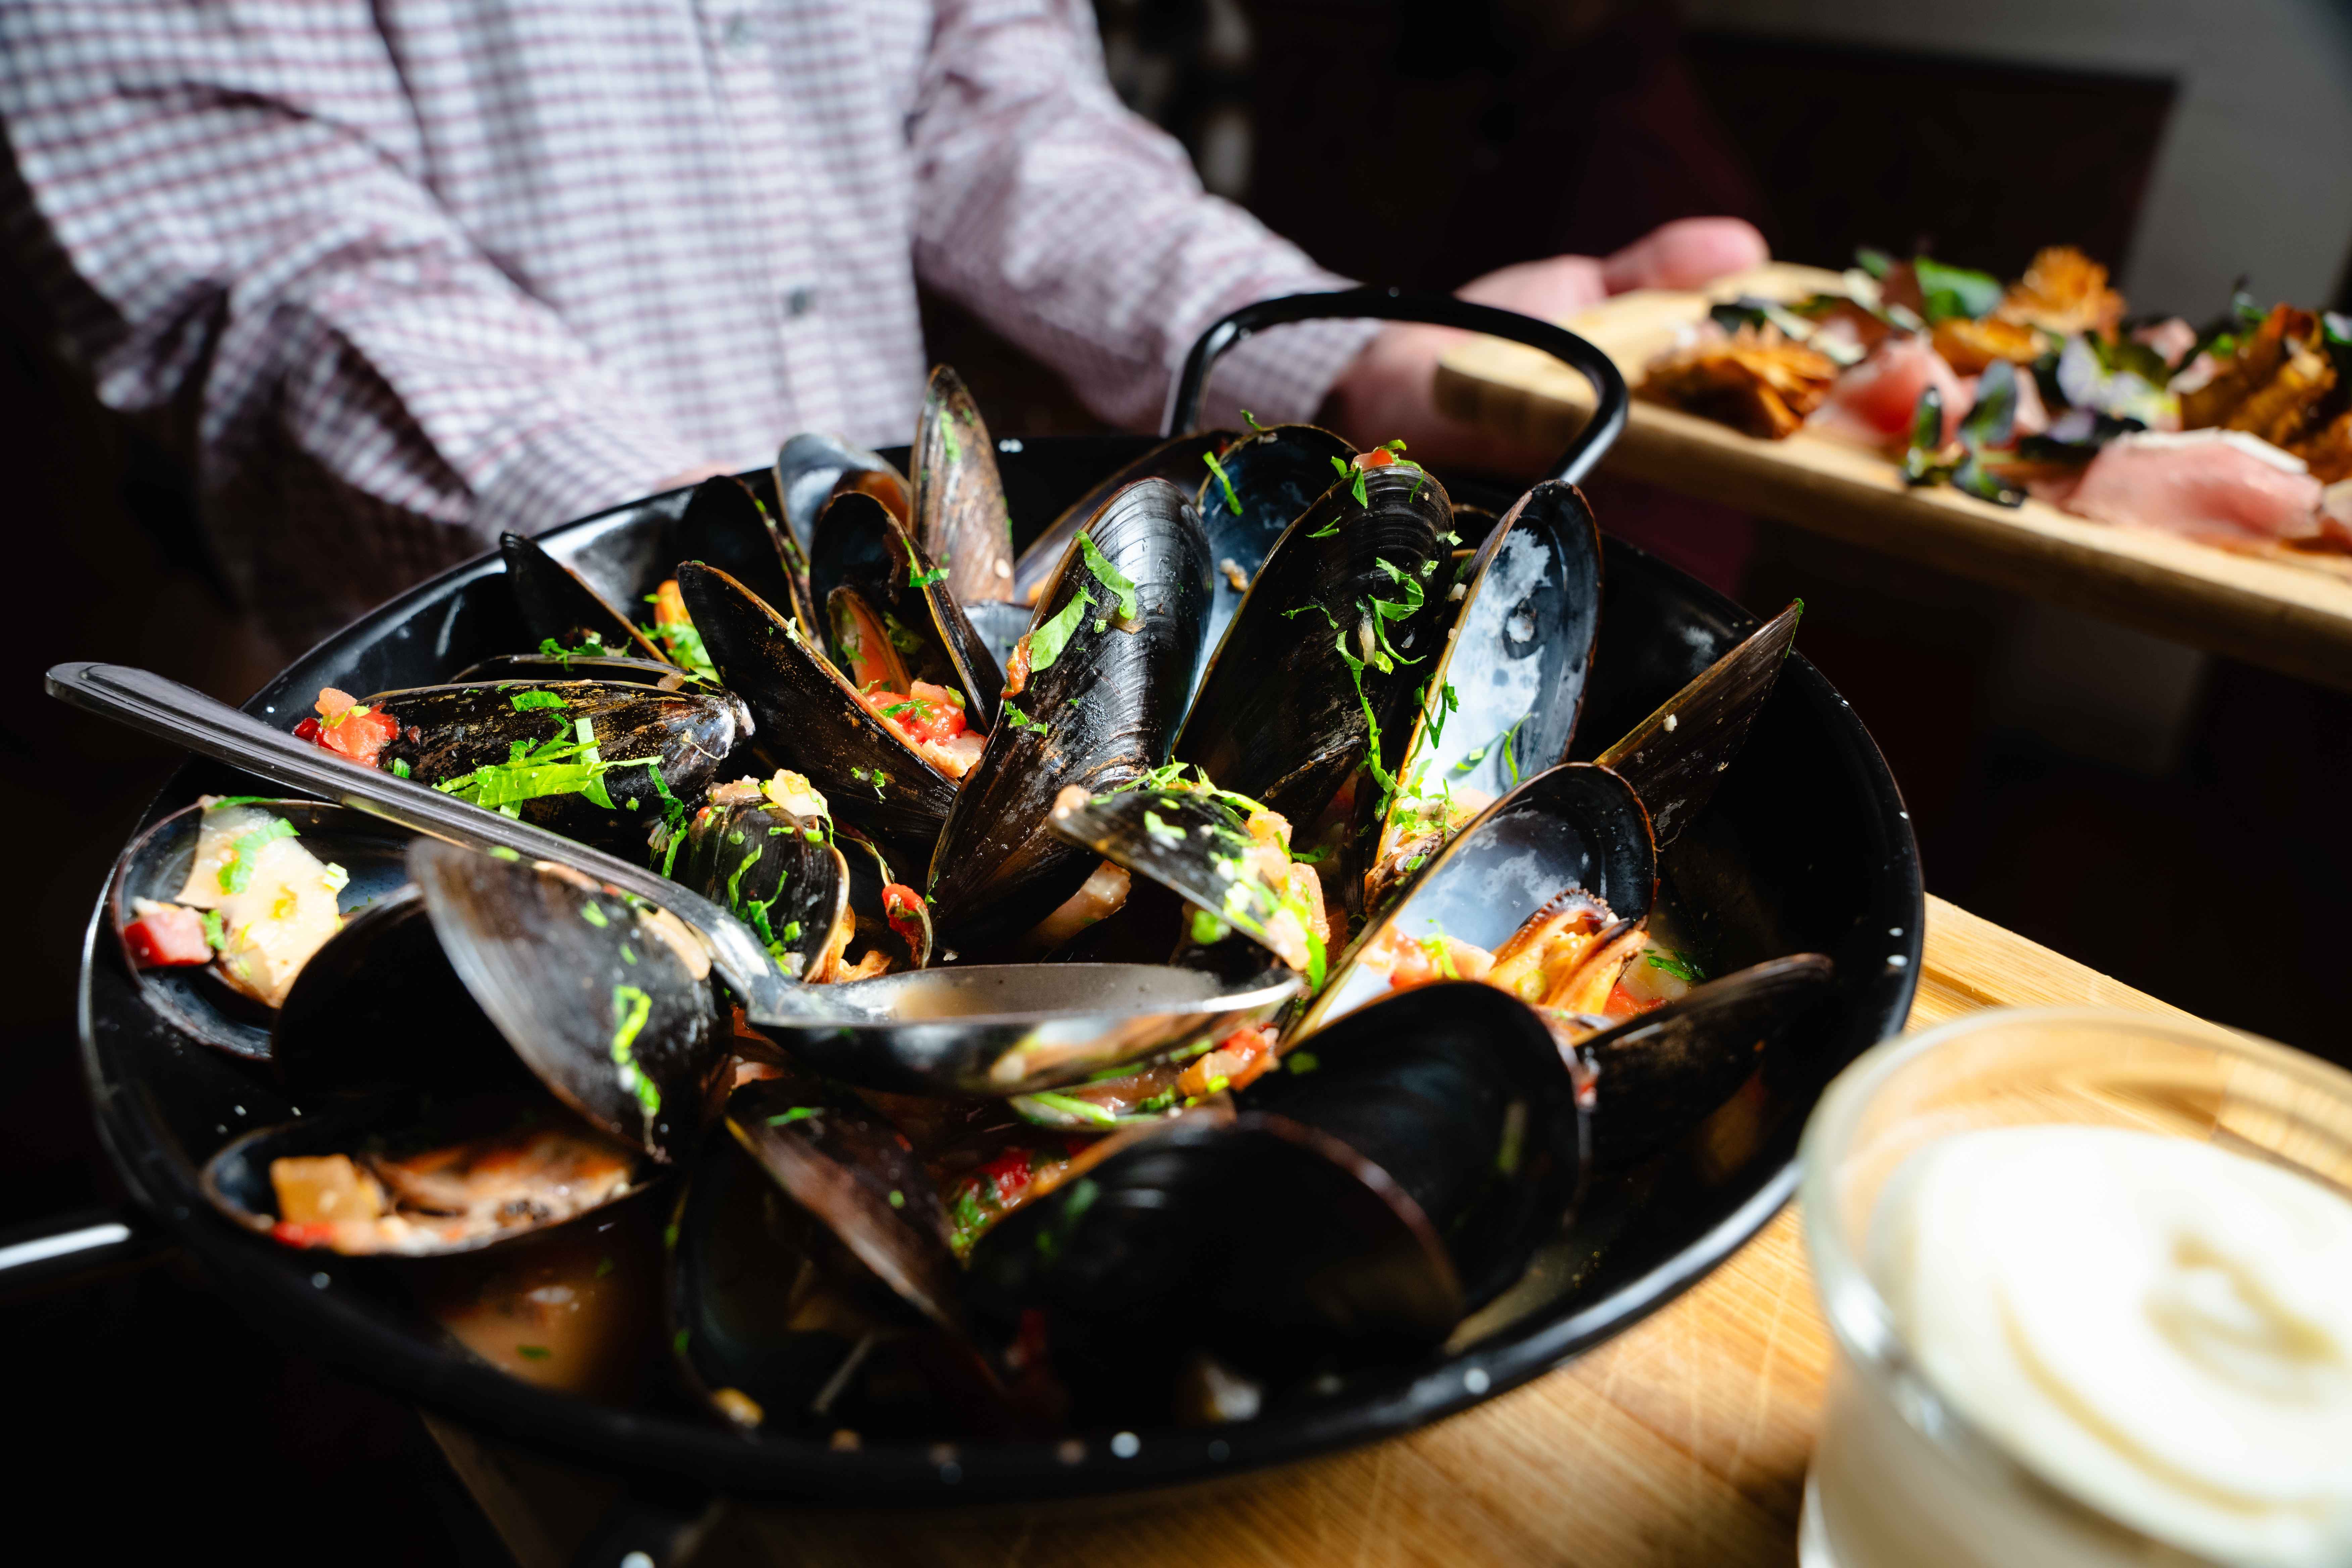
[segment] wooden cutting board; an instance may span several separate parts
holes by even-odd
[[[772,1564],[1048,1568],[1220,1568],[1245,1564],[1406,1568],[1410,1565],[1579,1563],[1592,1568],[1745,1568],[1793,1563],[1795,1522],[1831,1347],[1813,1300],[1793,1205],[1722,1268],[1668,1308],[1556,1372],[1466,1413],[1394,1441],[1193,1490],[1078,1505],[891,1513],[736,1509],[723,1514],[695,1560],[697,1568]],[[2163,1004],[1933,897],[1928,900],[1921,982],[1907,1026],[1917,1030],[1986,1005],[2090,1005],[2170,1012]],[[524,1568],[567,1563],[617,1489],[611,1483],[491,1445],[430,1415],[426,1425]]]
[[[1636,399],[1627,429],[1604,462],[1613,471],[2103,616],[2168,638],[2352,690],[2352,557],[2273,548],[2251,555],[2174,536],[2092,522],[2032,500],[2005,510],[1948,489],[1906,489],[1892,460],[1804,432],[1780,442],[1762,441],[1713,422]],[[1549,355],[1501,339],[1467,338],[1444,355],[1437,375],[1437,402],[1449,416],[1525,436],[1539,446],[1562,447],[1589,416],[1594,400],[1588,384]],[[1639,291],[1617,297],[1564,323],[1608,352],[1630,383],[1714,301],[1745,294],[1790,300],[1838,283],[1837,273],[1778,264],[1724,279],[1703,292]]]

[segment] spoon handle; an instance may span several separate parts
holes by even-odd
[[[106,717],[288,787],[373,815],[414,831],[477,850],[505,849],[529,859],[558,863],[667,910],[694,929],[709,951],[714,966],[753,1015],[791,1010],[783,995],[790,983],[777,973],[754,933],[725,910],[667,878],[559,835],[341,757],[175,681],[137,668],[76,660],[50,668],[45,684],[49,694],[75,707]]]

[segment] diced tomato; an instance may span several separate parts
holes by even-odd
[[[286,1245],[300,1247],[327,1246],[334,1237],[335,1227],[332,1224],[320,1222],[303,1223],[280,1221],[272,1226],[273,1238]]]
[[[1014,1146],[978,1168],[978,1173],[992,1182],[1000,1201],[1008,1204],[1028,1186],[1033,1178],[1034,1169],[1030,1150]]]
[[[213,952],[205,935],[201,917],[196,910],[179,905],[156,905],[123,929],[123,937],[135,963],[141,967],[184,966],[209,963]]]
[[[1645,1001],[1628,993],[1621,984],[1612,987],[1604,1005],[1604,1015],[1613,1018],[1629,1018],[1653,1010],[1663,1004],[1663,998],[1655,998]]]
[[[1360,454],[1356,461],[1360,468],[1369,469],[1394,464],[1397,460],[1396,453],[1384,446]]]
[[[379,753],[399,732],[399,723],[388,714],[365,709],[348,694],[331,687],[321,689],[316,706],[319,717],[303,719],[294,729],[295,736],[365,765],[374,766]]]
[[[910,952],[918,950],[921,944],[923,933],[920,912],[923,902],[922,897],[906,885],[890,883],[883,889],[882,901],[886,918],[891,928],[908,945]]]

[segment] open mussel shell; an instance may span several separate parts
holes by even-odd
[[[1246,1112],[1229,1121],[1188,1116],[1136,1142],[1002,1221],[971,1253],[970,1291],[984,1321],[1009,1326],[1029,1311],[1042,1311],[1053,1367],[1070,1389],[1077,1420],[1165,1419],[1183,1365],[1201,1353],[1249,1378],[1283,1385],[1368,1362],[1408,1359],[1443,1340],[1463,1312],[1461,1286],[1442,1240],[1417,1204],[1388,1173],[1335,1137],[1280,1115]]]
[[[739,1429],[800,1430],[820,1435],[845,1429],[866,1438],[916,1438],[993,1426],[973,1413],[994,1411],[1003,1397],[965,1336],[923,1315],[873,1272],[821,1209],[805,1205],[735,1139],[717,1138],[707,1144],[691,1166],[668,1233],[667,1299],[671,1344],[685,1381],[721,1417]],[[789,1168],[816,1204],[842,1212],[841,1194],[864,1194],[853,1171],[829,1165],[825,1152],[812,1144],[795,1152]],[[932,1285],[951,1284],[957,1268],[950,1258]],[[759,1113],[759,1123],[798,1108],[788,1097],[779,1110]]]
[[[810,642],[796,622],[765,603],[725,573],[694,561],[680,564],[677,581],[690,615],[726,687],[744,699],[759,727],[752,750],[765,766],[800,772],[827,798],[837,816],[897,844],[931,844],[957,796],[957,784],[926,763],[875,716],[843,674]]]
[[[884,850],[853,828],[836,827],[835,843],[847,868],[850,911],[856,925],[856,943],[887,952],[892,971],[920,969],[930,964],[936,941],[929,904],[893,868]],[[854,944],[850,956],[860,957]]]
[[[873,451],[824,433],[800,433],[784,440],[771,469],[788,535],[812,550],[817,539],[817,518],[836,489],[857,489],[877,496],[902,522],[912,519],[909,486],[896,467]]]
[[[1541,1017],[1513,996],[1477,982],[1448,982],[1416,988],[1366,1005],[1315,1037],[1309,1047],[1243,1093],[1245,1109],[1279,1114],[1333,1136],[1381,1168],[1406,1192],[1444,1240],[1470,1309],[1483,1304],[1517,1279],[1538,1243],[1556,1234],[1577,1204],[1587,1163],[1586,1114],[1579,1104],[1578,1082]]]
[[[300,843],[321,862],[341,866],[351,879],[336,894],[337,908],[347,922],[370,905],[393,894],[408,880],[404,858],[412,836],[364,813],[308,800],[254,800],[242,803],[291,824]],[[231,986],[212,965],[140,968],[126,949],[125,956],[145,997],[174,1024],[205,1045],[248,1058],[268,1058],[277,1013],[262,1002]],[[198,849],[204,808],[197,804],[163,817],[131,845],[116,863],[107,895],[110,918],[118,935],[136,920],[135,900],[173,903],[186,888]]]
[[[533,653],[497,656],[474,663],[451,677],[448,685],[462,685],[520,681],[593,680],[608,684],[636,685],[673,691],[708,685],[696,676],[672,664],[627,657],[563,653]]]
[[[543,1133],[551,1142],[498,1160],[499,1224],[473,1234],[436,1234],[436,1215],[412,1210],[398,1234],[375,1246],[338,1249],[362,1256],[426,1257],[483,1251],[604,1213],[647,1190],[657,1172],[634,1152],[611,1142],[542,1092],[535,1091],[476,1094],[433,1103],[417,1095],[393,1096],[321,1110],[237,1138],[213,1155],[200,1171],[200,1189],[215,1208],[235,1225],[293,1246],[329,1245],[326,1238],[283,1226],[271,1167],[275,1160],[343,1155],[383,1177],[385,1166],[479,1140]],[[564,1155],[575,1151],[589,1157],[618,1185],[593,1203],[583,1202],[570,1185],[581,1173]]]
[[[709,478],[697,486],[678,521],[674,537],[676,559],[701,561],[724,571],[780,612],[795,617],[805,630],[817,626],[807,584],[807,554],[786,525],[772,518],[747,485],[730,475]]]
[[[1732,1095],[1758,1067],[1764,1052],[1827,994],[1835,974],[1832,961],[1819,953],[1802,953],[1762,963],[1700,984],[1672,1003],[1578,1042],[1574,1049],[1595,1073],[1594,1151],[1598,1163],[1613,1165],[1641,1158],[1696,1124]]]
[[[841,929],[853,920],[849,900],[850,873],[841,851],[826,839],[818,819],[801,817],[764,799],[702,806],[687,828],[685,843],[670,871],[681,884],[728,909],[761,937],[781,972],[798,980],[820,981],[829,958],[846,946],[851,931]]]
[[[910,677],[958,692],[964,700],[968,723],[983,731],[995,723],[1003,677],[994,657],[926,555],[879,502],[866,494],[838,496],[824,512],[823,546],[811,559],[811,592],[825,612],[824,627],[836,667],[856,677],[861,667],[845,644],[859,633],[836,612],[836,594],[852,592],[877,620],[891,646],[887,653]]]
[[[420,839],[409,851],[409,870],[422,891],[435,931],[457,976],[516,1054],[542,1083],[589,1121],[664,1162],[678,1159],[707,1123],[728,1058],[703,954],[688,931],[663,911],[645,912],[575,874]]]
[[[1007,600],[1013,596],[1013,552],[1010,512],[987,426],[968,388],[951,368],[942,364],[931,371],[911,450],[913,534],[926,555],[948,570],[947,586],[959,603]]]
[[[551,638],[563,647],[575,647],[593,637],[604,649],[661,663],[672,663],[623,611],[606,601],[578,574],[556,560],[531,538],[508,531],[500,535],[499,549],[524,625],[534,638]]]
[[[1178,894],[1275,951],[1284,945],[1268,929],[1280,914],[1284,889],[1271,889],[1248,868],[1243,858],[1253,844],[1239,813],[1215,797],[1204,793],[1139,787],[1056,804],[1051,817],[1052,829],[1061,837]]]
[[[1392,773],[1407,740],[1415,694],[1425,681],[1449,616],[1443,575],[1450,505],[1439,482],[1417,469],[1383,466],[1366,475],[1367,505],[1358,505],[1347,480],[1331,485],[1285,532],[1257,574],[1211,661],[1172,752],[1177,760],[1197,765],[1220,786],[1256,799],[1293,823],[1302,850],[1316,820],[1351,780],[1360,788],[1375,724],[1381,737],[1381,765]],[[1359,884],[1370,847],[1370,832],[1347,835],[1339,860],[1323,865],[1346,888]]]
[[[1363,960],[1393,930],[1416,942],[1441,934],[1494,952],[1539,910],[1567,889],[1580,889],[1601,900],[1620,922],[1646,920],[1656,893],[1656,858],[1643,805],[1629,784],[1603,767],[1578,763],[1553,768],[1528,780],[1475,817],[1408,878],[1395,900],[1360,931],[1332,966],[1328,983],[1286,1033],[1295,1044],[1387,992],[1389,975]]]
[[[1210,429],[1174,437],[1142,454],[1090,488],[1066,508],[1023,550],[1014,566],[1014,601],[1024,610],[1055,571],[1076,533],[1110,499],[1129,485],[1145,479],[1164,479],[1188,490],[1196,489],[1207,469],[1203,459],[1237,439],[1234,432]]]
[[[1768,700],[1794,640],[1802,605],[1794,602],[1699,675],[1596,759],[1631,782],[1649,809],[1659,846],[1669,845],[1700,814]]]
[[[513,744],[575,748],[584,721],[603,763],[625,764],[658,757],[658,764],[610,766],[597,776],[610,807],[585,792],[545,795],[516,803],[521,819],[591,844],[641,853],[651,826],[663,821],[672,801],[698,799],[731,750],[751,731],[751,714],[740,697],[706,687],[669,691],[642,685],[593,680],[448,685],[379,692],[363,699],[367,707],[391,715],[402,728],[382,752],[378,765],[427,785],[444,784],[484,767],[509,763]],[[560,760],[578,763],[581,755],[566,754]]]
[[[404,855],[401,886],[356,914],[302,969],[277,1018],[269,1049],[276,1071],[289,1091],[310,1101],[327,1097],[347,1099],[413,1089],[524,1089],[534,1080],[456,973],[427,915],[421,890],[407,879]]]
[[[812,1070],[862,1087],[923,1095],[1004,1097],[1079,1082],[1124,1063],[1144,1061],[1204,1037],[1215,1037],[1272,1018],[1299,990],[1298,977],[1276,964],[1236,977],[1197,969],[1139,963],[1012,963],[932,968],[811,989],[801,996],[809,1008],[805,1020],[786,1017],[761,1019],[761,1030]]]
[[[1427,677],[1426,697],[1416,712],[1380,845],[1384,861],[1427,849],[1444,834],[1445,819],[1483,806],[1532,775],[1565,760],[1577,724],[1598,630],[1601,572],[1600,536],[1589,507],[1574,487],[1548,479],[1527,492],[1481,545],[1455,591],[1461,595],[1454,626]]]
[[[1184,480],[1196,490],[1216,574],[1207,637],[1210,649],[1217,647],[1250,584],[1290,524],[1329,489],[1356,454],[1354,447],[1330,432],[1309,425],[1283,425],[1254,433],[1222,450],[1214,468],[1198,462]]]
[[[1078,890],[1097,862],[1049,832],[1048,815],[1059,791],[1074,784],[1098,795],[1163,763],[1199,652],[1209,589],[1207,547],[1194,510],[1180,489],[1164,480],[1146,479],[1118,493],[1074,540],[1054,581],[1041,596],[1024,652],[1016,652],[1001,719],[955,799],[929,864],[930,897],[943,941],[966,949],[1018,938]],[[1124,619],[1119,591],[1101,576],[1084,552],[1089,543],[1114,574],[1131,585],[1137,617]]]

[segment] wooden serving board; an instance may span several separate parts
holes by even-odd
[[[1578,1563],[1588,1568],[1744,1567],[1793,1563],[1796,1518],[1830,1353],[1792,1205],[1732,1259],[1673,1305],[1556,1372],[1460,1415],[1393,1441],[1197,1489],[1077,1505],[895,1513],[736,1509],[723,1514],[695,1560],[698,1568],[770,1564],[1068,1568],[1321,1564],[1387,1568],[1412,1565]],[[2091,1005],[2170,1012],[2157,1001],[1931,896],[1912,1030],[1989,1005]],[[564,1563],[615,1492],[614,1483],[560,1468],[426,1416],[428,1428],[524,1568]]]
[[[1627,429],[1605,461],[1611,470],[2116,620],[2171,639],[2352,690],[2352,559],[2272,547],[2263,554],[2244,553],[2167,534],[2092,522],[2033,500],[2009,510],[1943,488],[1906,489],[1893,460],[1804,432],[1777,443],[1636,398]],[[1545,353],[1500,339],[1468,338],[1445,353],[1437,374],[1436,401],[1449,416],[1526,437],[1538,445],[1561,447],[1590,416],[1594,397],[1583,379]],[[1630,383],[1714,301],[1745,294],[1790,300],[1838,283],[1839,274],[1777,263],[1719,280],[1704,292],[1638,291],[1617,297],[1563,323],[1608,352]]]

